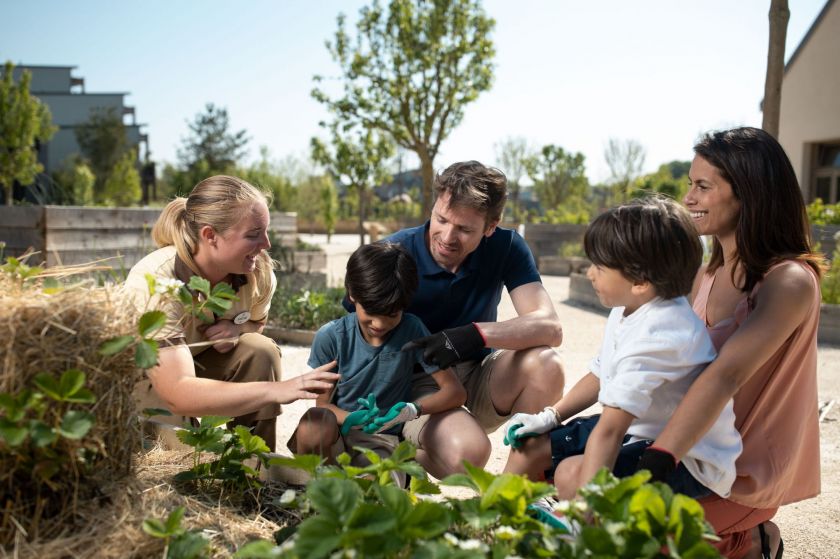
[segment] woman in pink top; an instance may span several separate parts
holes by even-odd
[[[757,128],[739,128],[707,135],[694,147],[695,155],[689,174],[690,188],[684,199],[700,234],[714,236],[712,255],[708,267],[699,273],[692,293],[694,311],[705,321],[719,354],[693,385],[660,436],[639,463],[658,477],[665,475],[709,429],[729,398],[734,397],[736,425],[743,439],[743,452],[736,464],[737,476],[729,498],[709,497],[701,500],[709,520],[722,539],[717,548],[727,557],[780,557],[783,548],[778,528],[770,520],[781,505],[812,497],[820,492],[819,435],[817,406],[816,343],[820,304],[819,280],[824,260],[811,249],[809,226],[801,192],[790,161],[774,137]]]

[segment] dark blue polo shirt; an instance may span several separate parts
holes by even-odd
[[[428,220],[425,225],[400,231],[384,240],[400,244],[411,253],[417,264],[419,276],[418,289],[407,312],[417,315],[432,333],[474,322],[495,322],[503,285],[509,292],[524,284],[541,281],[533,256],[523,238],[513,230],[497,227],[493,235],[483,238],[477,249],[470,254],[455,274],[440,267],[434,260],[425,243],[425,235],[429,228]]]

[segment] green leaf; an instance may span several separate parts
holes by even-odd
[[[164,539],[170,536],[167,532],[163,523],[158,519],[150,518],[152,519],[145,519],[142,523],[142,529],[149,535],[156,538]]]
[[[139,319],[137,329],[139,335],[143,338],[149,338],[151,335],[165,326],[167,318],[165,312],[158,310],[145,312]]]
[[[72,403],[88,404],[92,404],[96,402],[96,397],[93,392],[86,388],[81,388],[71,396],[66,397],[64,401]]]
[[[0,437],[11,447],[16,447],[22,444],[26,438],[29,431],[24,427],[15,424],[9,421],[5,418],[0,418]]]
[[[188,282],[188,286],[191,290],[200,292],[204,294],[205,296],[209,296],[210,292],[210,282],[206,279],[199,276],[192,276]]]
[[[628,510],[630,515],[635,518],[636,522],[637,528],[649,536],[656,536],[666,524],[666,511],[664,501],[654,486],[647,484],[638,488],[629,501]],[[656,525],[651,525],[652,521]]]
[[[135,364],[142,369],[150,369],[158,364],[158,345],[157,341],[150,339],[142,339],[138,344],[135,351]]]
[[[276,465],[299,469],[303,470],[311,474],[315,474],[316,470],[324,460],[323,457],[316,455],[307,455],[296,455],[292,458],[286,457],[274,457],[269,460],[269,465]]]
[[[173,415],[171,411],[167,409],[161,408],[144,408],[141,413],[146,417],[161,416],[171,416]]]
[[[43,279],[43,292],[46,294],[54,294],[59,292],[62,290],[62,286],[60,282],[55,278],[49,277]]]
[[[181,286],[177,292],[177,296],[180,302],[186,307],[190,307],[194,303],[194,299],[192,293],[188,290],[186,286]]]
[[[181,527],[181,522],[185,513],[185,507],[179,506],[172,511],[168,516],[165,523],[165,529],[168,534],[177,534],[183,531]]]
[[[472,528],[476,530],[482,530],[498,521],[501,515],[500,511],[494,508],[487,510],[481,508],[480,502],[480,498],[473,498],[471,499],[464,499],[456,501],[456,506],[462,521],[464,521]]]
[[[155,276],[147,272],[144,276],[148,289],[149,295],[154,295],[157,282]]]
[[[55,430],[48,425],[38,420],[31,420],[29,428],[32,440],[36,447],[42,448],[50,445],[57,439],[58,435]]]
[[[45,394],[49,397],[57,401],[61,401],[62,397],[58,381],[52,374],[45,372],[37,374],[34,380],[34,384]]]
[[[308,484],[306,491],[307,496],[316,510],[332,521],[342,525],[347,522],[362,497],[360,488],[353,481],[337,479],[315,479]]]
[[[484,492],[488,489],[495,479],[494,475],[480,468],[474,466],[468,462],[464,461],[464,466],[466,471],[469,476],[475,483],[480,493]]]
[[[88,412],[77,410],[70,410],[64,414],[59,432],[63,437],[76,440],[80,439],[88,433],[94,424],[94,415]]]
[[[424,539],[432,538],[441,534],[449,528],[452,520],[449,512],[445,506],[439,503],[428,501],[420,501],[413,507],[405,518],[403,524],[403,532],[408,536],[413,538]]]
[[[446,477],[439,482],[442,486],[465,487],[471,489],[479,493],[479,487],[468,474],[458,474],[453,474]]]
[[[231,285],[225,282],[220,282],[214,286],[210,294],[212,298],[216,298],[225,299],[233,301],[238,300],[236,293],[233,289]]]
[[[401,441],[393,452],[391,458],[395,463],[400,463],[415,459],[416,454],[416,447],[408,441]]]
[[[295,550],[299,557],[310,559],[320,559],[326,557],[339,546],[341,540],[340,533],[340,526],[325,516],[314,516],[303,521],[299,526],[295,542]]]
[[[100,354],[106,356],[113,355],[122,351],[130,345],[135,340],[134,336],[128,335],[121,336],[107,340],[100,345],[98,350]]]
[[[409,513],[412,507],[410,499],[405,491],[392,485],[386,486],[375,486],[375,491],[382,502],[389,511],[399,520]]]
[[[210,429],[222,427],[227,425],[234,418],[223,416],[215,416],[209,415],[201,418],[200,423],[200,428],[210,428]]]
[[[234,559],[277,559],[281,557],[282,553],[279,548],[272,543],[266,540],[254,540],[239,548],[237,552],[233,555]]]
[[[369,536],[380,535],[393,530],[397,524],[397,519],[391,511],[377,504],[362,502],[354,509],[347,522],[347,527],[356,534],[360,535]]]
[[[435,495],[442,493],[438,485],[432,482],[427,479],[415,477],[412,476],[410,482],[410,493],[415,494]]]
[[[200,559],[206,557],[206,551],[208,550],[210,543],[203,535],[197,532],[191,531],[175,536],[170,543],[167,555],[167,559]]]
[[[85,375],[81,370],[75,369],[67,369],[61,376],[59,382],[59,391],[63,399],[66,400],[68,396],[71,396],[75,394],[81,389],[85,382]]]
[[[251,454],[268,453],[270,449],[264,440],[259,436],[251,433],[247,427],[238,424],[234,429],[244,452]]]
[[[581,538],[586,547],[593,555],[607,557],[618,557],[619,555],[612,537],[608,530],[602,527],[590,526],[583,526],[581,534]]]

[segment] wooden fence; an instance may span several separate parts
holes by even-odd
[[[155,248],[151,238],[151,230],[161,212],[161,208],[100,208],[65,206],[23,206],[19,207],[0,207],[0,240],[6,243],[5,254],[16,256],[30,250],[40,253],[30,263],[45,262],[47,266],[80,264],[107,258],[114,258],[108,262],[115,268],[129,268]],[[296,214],[273,212],[271,216],[271,228],[274,233],[283,237],[294,236],[297,229]]]

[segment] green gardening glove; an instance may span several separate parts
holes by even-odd
[[[370,434],[380,433],[387,430],[396,425],[410,421],[419,417],[419,411],[416,405],[412,403],[400,402],[391,407],[386,413],[381,416],[376,418],[363,428],[364,432]]]
[[[363,428],[372,420],[377,417],[379,410],[376,404],[374,393],[370,393],[367,398],[359,398],[358,402],[361,408],[349,414],[345,419],[340,430],[341,435],[347,435],[351,429],[355,428],[359,429]]]

